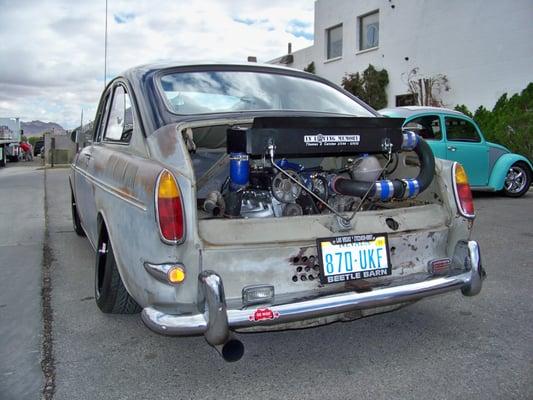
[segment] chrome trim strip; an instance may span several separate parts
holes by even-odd
[[[97,179],[92,175],[83,170],[77,166],[73,165],[72,169],[74,169],[93,183],[101,189],[110,194],[121,199],[143,211],[147,211],[146,205],[134,197],[119,190]]]
[[[416,300],[454,290],[460,289],[465,296],[473,296],[480,292],[485,274],[481,264],[481,259],[478,245],[475,241],[463,242],[468,246],[461,246],[464,250],[455,255],[459,259],[465,261],[469,270],[458,275],[441,277],[410,284],[383,288],[361,293],[353,292],[327,296],[299,302],[266,307],[277,317],[260,321],[254,321],[253,314],[260,306],[252,308],[227,310],[221,277],[211,271],[204,271],[199,277],[199,313],[190,315],[169,315],[148,306],[142,310],[142,320],[152,330],[161,334],[179,336],[204,334],[210,344],[216,344],[228,337],[230,328],[234,329],[265,325],[274,325],[337,314],[360,309],[372,308]]]

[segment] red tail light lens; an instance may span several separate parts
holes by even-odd
[[[182,241],[184,236],[184,219],[182,202],[180,190],[174,177],[170,172],[164,170],[159,177],[157,185],[157,195],[156,199],[157,209],[157,216],[161,237],[167,242],[176,243]]]
[[[461,164],[457,163],[454,163],[453,168],[454,192],[456,201],[459,211],[464,217],[473,219],[475,218],[474,205],[471,191],[466,172]]]

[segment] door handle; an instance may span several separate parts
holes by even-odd
[[[450,151],[454,152],[458,149],[457,148],[453,146],[449,146],[446,148]]]
[[[92,157],[91,154],[87,153],[84,153],[84,156],[89,159]]]

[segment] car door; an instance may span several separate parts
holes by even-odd
[[[442,158],[446,158],[446,144],[443,137],[441,120],[438,114],[427,114],[425,115],[417,116],[408,120],[404,125],[404,127],[415,132],[427,141],[433,152],[435,157]]]
[[[108,173],[108,165],[109,157],[113,150],[112,146],[120,146],[127,145],[130,141],[133,130],[132,111],[131,102],[124,84],[118,81],[113,87],[106,106],[106,110],[99,131],[91,149],[91,154],[88,164],[88,174],[93,180],[95,185],[101,186],[96,190],[109,190]],[[88,204],[87,209],[90,214],[87,218],[87,226],[88,232],[96,243],[98,239],[98,227],[96,198],[93,196],[89,198],[90,204]]]
[[[74,181],[76,197],[77,209],[82,225],[91,243],[96,246],[95,233],[96,235],[95,225],[95,221],[97,214],[94,198],[96,180],[92,174],[92,170],[94,151],[95,146],[100,142],[103,129],[104,129],[111,101],[111,92],[109,89],[102,98],[96,120],[96,127],[94,131],[92,142],[81,150],[76,158],[75,167],[75,177]]]
[[[465,117],[445,115],[444,122],[446,142],[446,149],[447,159],[460,162],[464,167],[468,175],[469,181],[471,186],[486,186],[488,183],[488,171],[489,161],[488,148],[483,138],[480,134],[475,124]]]

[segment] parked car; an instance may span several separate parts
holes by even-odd
[[[142,310],[142,320],[150,329],[169,336],[202,335],[228,362],[240,359],[245,347],[232,333],[304,328],[340,321],[346,321],[396,309],[425,297],[459,289],[466,297],[480,293],[483,275],[478,244],[469,238],[475,214],[467,178],[460,164],[434,158],[427,143],[413,132],[401,130],[403,119],[384,118],[354,96],[318,76],[284,67],[245,65],[144,66],[128,70],[107,85],[97,110],[93,141],[75,156],[70,177],[74,230],[80,235],[86,235],[95,251],[95,302],[104,313],[134,313]],[[416,163],[391,165],[392,157],[413,157]]]
[[[472,190],[489,191],[501,191],[506,195],[512,197],[519,197],[524,195],[528,190],[531,184],[533,175],[533,166],[529,160],[521,155],[513,153],[503,146],[486,141],[479,127],[474,120],[457,111],[444,108],[410,106],[384,109],[379,111],[382,115],[405,118],[404,127],[415,131],[427,140],[436,157],[459,162],[463,165],[468,175]]]
[[[44,139],[40,139],[36,141],[33,150],[34,154],[32,155],[37,156],[43,151],[44,147]]]

